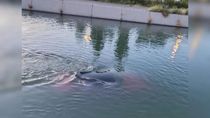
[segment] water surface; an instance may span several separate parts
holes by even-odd
[[[23,20],[22,28],[23,34],[22,45],[23,49],[22,54],[22,82],[28,81],[29,83],[23,86],[22,94],[23,100],[23,113],[25,118],[117,118],[127,118],[131,117],[136,118],[186,118],[187,114],[189,101],[188,58],[188,33],[187,29],[162,26],[157,26],[122,22],[87,18],[71,16],[62,16],[53,14],[33,12],[33,13],[24,11],[22,16]],[[75,72],[90,65],[95,67],[100,66],[104,66],[110,68],[112,74],[117,76],[121,81],[115,85],[101,86],[88,86],[71,82],[61,86],[57,86],[51,81],[66,73]]]

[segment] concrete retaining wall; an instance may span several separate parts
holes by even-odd
[[[105,18],[109,19],[122,20],[121,15],[122,15],[121,12],[121,8],[120,6],[116,6],[114,7],[109,5],[101,4],[93,4],[93,9],[92,16],[98,18],[103,18],[107,19]]]
[[[150,12],[147,10],[135,8],[128,7],[124,7],[122,10],[122,19],[127,20],[125,21],[130,21],[139,22],[148,23],[150,16]]]
[[[92,16],[92,3],[85,2],[71,1],[73,0],[68,1],[70,0],[63,0],[63,13],[65,14],[76,15],[85,16],[89,17]]]
[[[135,22],[146,23],[162,25],[174,26],[183,27],[188,27],[188,17],[187,15],[183,15],[171,14],[169,16],[165,17],[160,13],[155,12],[151,12],[146,8],[135,7],[131,7],[124,5],[120,5],[105,3],[91,1],[75,0],[22,0],[22,8],[28,10],[42,11],[56,13],[61,13],[65,14],[83,16],[99,18],[107,19],[111,19],[118,20]]]

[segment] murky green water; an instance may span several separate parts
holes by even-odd
[[[189,49],[188,34],[188,30],[171,27],[157,26],[150,26],[143,24],[128,23],[115,21],[103,20],[69,16],[62,16],[44,13],[35,13],[23,12],[23,22],[22,27],[23,35],[22,44],[23,50],[22,55],[22,77],[23,83],[27,82],[23,87],[22,93],[23,101],[23,113],[25,118],[170,118],[186,118],[189,106],[189,81],[188,77],[189,63],[188,53]],[[110,68],[108,73],[119,79],[113,84],[105,84],[101,86],[97,86],[90,84],[79,84],[75,82],[68,82],[57,86],[55,80],[63,75],[71,72],[75,72],[87,66]]]

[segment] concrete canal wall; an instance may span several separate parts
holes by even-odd
[[[173,26],[184,27],[188,27],[188,17],[187,15],[183,15],[171,14],[169,16],[165,17],[160,13],[155,12],[151,12],[145,7],[133,7],[125,5],[114,4],[98,2],[86,0],[22,0],[22,9],[28,10],[41,11],[47,12],[58,13],[73,15],[84,16],[97,18],[110,19],[117,20],[134,22],[145,23],[162,25]]]

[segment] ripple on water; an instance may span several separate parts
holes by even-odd
[[[50,84],[55,82],[55,79],[59,77],[59,75],[63,75],[63,74],[75,71],[75,72],[82,68],[86,68],[87,67],[87,63],[81,62],[78,61],[73,59],[61,56],[56,54],[43,52],[37,51],[32,51],[24,50],[23,48],[23,65],[22,80],[22,84],[25,86],[37,86]]]

